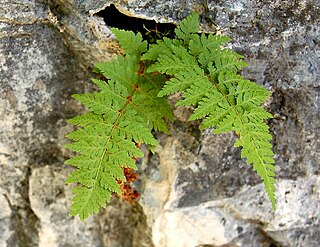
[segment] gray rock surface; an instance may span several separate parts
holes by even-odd
[[[0,246],[106,246],[110,247],[151,246],[187,247],[204,246],[250,246],[254,247],[287,246],[320,246],[320,132],[320,4],[319,0],[283,1],[212,0],[174,1],[161,0],[122,1],[62,0],[55,1],[33,0],[5,0],[0,2],[0,230]],[[240,157],[240,151],[232,146],[235,138],[232,134],[214,135],[209,131],[199,132],[197,123],[186,122],[191,109],[175,108],[176,121],[171,125],[171,135],[156,134],[160,143],[154,155],[146,151],[146,156],[140,166],[140,180],[137,185],[142,195],[138,205],[129,205],[117,199],[113,200],[107,208],[83,223],[78,219],[68,216],[72,188],[64,184],[65,179],[72,169],[62,164],[72,154],[62,147],[66,142],[64,135],[73,129],[65,120],[83,111],[82,107],[70,98],[70,94],[92,90],[89,80],[93,63],[110,59],[120,52],[118,45],[101,17],[96,14],[112,3],[126,15],[166,22],[178,22],[194,9],[202,13],[201,24],[202,30],[226,34],[232,38],[231,47],[245,56],[249,66],[242,74],[274,92],[266,107],[276,117],[270,121],[276,160],[278,206],[276,211],[272,211],[260,179]]]
[[[92,22],[89,16],[81,16],[79,12],[67,12],[71,9],[76,10],[76,6],[69,6],[67,1],[60,5],[38,1],[1,1],[0,6],[0,161],[0,201],[1,205],[0,224],[0,246],[27,246],[130,246],[132,242],[137,246],[144,246],[144,242],[148,243],[147,228],[141,207],[122,206],[116,199],[110,208],[100,215],[81,223],[79,219],[68,217],[71,195],[71,188],[63,183],[71,169],[63,165],[65,159],[72,154],[62,147],[66,142],[64,135],[73,129],[64,121],[83,110],[77,102],[70,99],[71,94],[89,89],[87,85],[91,76],[89,69],[95,61],[109,59],[115,52],[105,44],[107,32],[99,37],[99,18]],[[126,234],[126,238],[118,236],[122,233]],[[62,16],[60,21],[55,12]],[[109,44],[115,41],[108,39]],[[113,51],[108,53],[108,48]]]

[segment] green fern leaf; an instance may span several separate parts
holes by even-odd
[[[208,53],[202,53],[206,55],[205,56],[198,59],[201,59],[206,62],[208,58],[209,59],[212,59],[213,63],[212,65],[210,64],[209,63],[207,68],[210,74],[210,75],[213,79],[217,79],[220,73],[227,73],[236,74],[238,70],[240,70],[248,64],[242,60],[242,56],[241,56],[234,52],[226,49],[222,49],[224,50],[213,50]]]
[[[175,75],[176,77],[169,80],[163,88],[158,95],[160,97],[180,91],[186,90],[188,88],[193,84],[193,82],[203,78],[204,74],[203,70],[199,67],[194,57],[189,53],[188,53],[187,49],[182,46],[173,46],[171,47],[172,51],[171,55],[164,54],[160,54],[158,59],[156,63],[152,65],[148,68],[148,72],[153,72],[157,71],[171,75]],[[195,73],[182,73],[180,74],[177,72],[189,70]]]
[[[117,83],[110,82],[108,85],[103,85],[101,81],[95,81],[102,90],[100,93],[76,95],[74,97],[81,101],[92,112],[72,120],[74,123],[84,126],[66,136],[75,142],[66,145],[66,147],[80,154],[79,158],[73,158],[66,162],[78,168],[68,178],[66,183],[76,182],[80,183],[82,189],[76,190],[78,193],[73,201],[73,205],[71,208],[71,214],[79,214],[80,218],[86,217],[92,213],[95,213],[102,204],[101,198],[105,198],[103,194],[99,194],[102,190],[106,194],[110,194],[114,192],[122,193],[116,179],[125,179],[120,167],[129,167],[137,169],[132,157],[142,157],[143,153],[135,147],[133,142],[142,142],[153,146],[157,144],[156,140],[153,137],[147,124],[142,117],[138,116],[136,112],[128,108],[128,97],[131,93],[126,92],[126,88]],[[85,206],[76,204],[82,204],[86,202]],[[87,120],[90,118],[91,122]]]
[[[96,114],[92,112],[88,112],[88,113],[83,114],[67,120],[67,122],[75,125],[81,127],[86,127],[84,126],[99,124],[105,122],[105,120],[103,116]]]
[[[149,67],[148,72],[160,72],[172,76],[159,93],[159,97],[181,91],[183,98],[176,104],[185,106],[192,105],[197,106],[189,120],[203,119],[201,128],[213,128],[216,134],[234,131],[240,136],[234,146],[242,147],[242,157],[247,159],[247,164],[252,164],[264,183],[273,208],[275,207],[275,187],[272,145],[270,143],[271,137],[267,126],[264,121],[273,116],[260,107],[270,95],[267,90],[248,80],[244,80],[237,72],[246,65],[241,55],[222,47],[231,39],[223,36],[205,35],[196,35],[198,30],[195,26],[198,17],[195,13],[181,23],[176,32],[178,39],[182,39],[184,43],[177,43],[167,40],[165,44],[160,42],[152,47],[143,58],[156,58],[155,62]]]
[[[158,71],[164,73],[171,75],[173,75],[178,72],[188,67],[193,70],[198,70],[199,67],[194,57],[189,53],[188,53],[187,49],[182,46],[177,46],[173,45],[172,44],[171,49],[172,50],[170,55],[164,54],[160,54],[158,58],[156,63],[150,66],[147,71],[150,72]],[[187,64],[184,63],[187,62]]]
[[[95,212],[109,200],[111,193],[122,194],[117,180],[125,181],[125,177],[121,168],[127,167],[137,169],[134,159],[143,156],[141,150],[136,147],[136,143],[144,143],[153,148],[157,143],[150,131],[152,128],[169,132],[164,118],[173,119],[170,107],[165,99],[158,98],[157,95],[164,83],[165,77],[161,75],[155,75],[145,72],[137,57],[133,55],[128,55],[106,63],[97,64],[99,70],[109,79],[108,83],[101,80],[92,79],[101,92],[72,95],[91,111],[68,121],[82,128],[67,135],[73,142],[66,145],[67,148],[80,154],[65,162],[77,168],[70,175],[66,183],[81,183],[76,191],[71,208],[71,215],[79,215],[82,220]]]
[[[247,158],[247,163],[251,164],[263,181],[273,209],[276,203],[275,196],[274,162],[270,135],[268,126],[264,121],[273,116],[260,107],[270,95],[268,91],[254,83],[244,79],[238,73],[246,64],[240,55],[223,47],[230,39],[225,36],[198,34],[198,14],[194,13],[188,17],[175,29],[176,39],[165,38],[147,49],[147,42],[142,40],[141,34],[116,29],[112,30],[126,54],[106,63],[97,63],[97,68],[109,81],[93,80],[100,92],[79,94],[72,96],[88,108],[89,112],[68,121],[81,128],[67,135],[73,142],[65,146],[71,150],[77,152],[78,156],[73,157],[65,163],[76,167],[65,182],[80,184],[73,190],[75,194],[72,203],[70,215],[78,215],[82,220],[95,213],[108,202],[113,193],[122,194],[118,181],[126,181],[123,171],[124,166],[136,169],[135,158],[144,156],[142,152],[135,143],[144,143],[153,148],[157,143],[149,130],[154,129],[170,133],[166,124],[166,119],[173,120],[173,114],[164,96],[178,92],[182,92],[182,98],[176,105],[186,106],[193,105],[195,109],[189,120],[203,119],[201,128],[212,128],[215,134],[233,131],[239,136],[234,146],[242,148],[242,158]]]

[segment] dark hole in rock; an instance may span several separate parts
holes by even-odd
[[[271,247],[278,247],[276,244],[272,243],[268,246]]]
[[[96,15],[103,17],[105,22],[108,26],[126,30],[130,30],[136,33],[140,32],[145,40],[148,40],[149,43],[155,43],[157,39],[161,39],[164,36],[170,38],[174,38],[174,30],[177,25],[170,23],[158,23],[153,20],[149,20],[133,17],[131,17],[121,13],[112,3],[110,6],[99,12]]]

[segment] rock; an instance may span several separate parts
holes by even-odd
[[[0,218],[0,227],[1,231],[0,232],[0,244],[1,246],[5,246],[7,240],[9,240],[12,233],[10,227],[10,218],[12,211],[9,204],[8,200],[4,194],[2,190],[1,192],[0,203],[1,207]]]
[[[95,61],[110,59],[111,55],[105,50],[112,49],[102,45],[105,40],[96,36],[98,32],[92,32],[93,25],[89,16],[82,22],[76,9],[63,20],[69,28],[65,29],[54,12],[57,11],[62,17],[65,12],[59,12],[70,7],[66,2],[57,9],[53,3],[48,4],[41,1],[22,1],[18,2],[2,1],[0,5],[0,85],[0,172],[1,209],[0,226],[1,246],[103,246],[108,242],[102,234],[106,229],[106,217],[110,220],[113,216],[91,218],[84,224],[76,218],[68,217],[68,209],[71,199],[71,188],[63,184],[70,170],[63,165],[65,159],[72,154],[63,147],[67,141],[64,136],[74,128],[67,124],[66,120],[84,110],[79,103],[71,99],[71,94],[91,90],[88,83],[92,73],[83,67],[90,67]],[[143,241],[148,242],[147,230],[142,211],[137,207],[133,213],[130,205],[116,211],[118,216],[135,225],[142,225],[134,232],[142,237],[133,236],[132,231],[128,231],[126,242],[120,238],[113,241],[111,246],[125,246],[123,243],[134,242],[136,246],[143,246]],[[114,224],[109,223],[108,236],[116,235]],[[95,23],[99,23],[100,18],[94,18]],[[79,20],[80,26],[72,26]],[[96,49],[99,45],[103,46],[102,50]],[[130,225],[125,223],[123,229]],[[96,50],[90,53],[89,48]],[[77,39],[73,34],[80,35]]]
[[[315,247],[320,245],[319,199],[320,192],[319,139],[320,99],[319,95],[320,41],[320,3],[316,0],[286,1],[250,1],[244,0],[222,1],[122,1],[62,0],[54,1],[30,0],[26,1],[1,1],[0,6],[0,86],[0,246],[159,246],[250,246],[254,247],[275,246],[306,246]],[[113,3],[125,15],[165,22],[179,22],[194,9],[201,12],[201,30],[226,34],[233,39],[229,46],[244,55],[249,65],[243,72],[244,76],[271,90],[273,95],[265,107],[276,117],[269,122],[273,138],[277,175],[277,211],[272,211],[261,181],[240,156],[240,151],[232,146],[235,138],[232,134],[214,135],[208,130],[201,133],[198,129],[199,122],[191,123],[186,122],[192,109],[174,108],[176,120],[170,127],[171,136],[155,133],[160,143],[155,154],[148,153],[140,166],[138,187],[142,195],[138,205],[129,205],[117,199],[113,199],[109,206],[83,223],[78,219],[68,216],[72,187],[63,183],[71,169],[62,163],[73,154],[62,147],[67,142],[64,135],[73,129],[65,120],[82,112],[84,108],[70,98],[70,94],[93,90],[89,80],[94,63],[110,59],[122,52],[99,12]]]
[[[152,244],[146,233],[148,230],[142,210],[138,205],[132,206],[117,199],[114,199],[106,210],[97,216],[91,217],[84,222],[81,222],[78,217],[71,217],[68,215],[72,194],[70,186],[64,184],[65,179],[72,169],[64,167],[59,167],[43,166],[45,167],[34,168],[30,178],[30,187],[29,191],[30,205],[34,213],[38,218],[40,222],[39,233],[39,246],[132,246],[151,246]]]
[[[276,116],[270,122],[276,159],[278,208],[274,213],[271,209],[260,180],[240,158],[239,150],[232,148],[234,137],[227,135],[214,136],[208,131],[204,132],[200,138],[196,137],[192,151],[183,144],[195,139],[181,122],[174,124],[173,139],[167,141],[175,143],[170,149],[172,154],[161,161],[161,152],[167,153],[167,144],[163,144],[165,150],[159,151],[160,163],[155,167],[152,162],[146,174],[161,174],[162,167],[166,167],[170,156],[174,163],[170,165],[171,171],[166,170],[165,174],[173,174],[170,180],[171,188],[165,196],[155,197],[150,195],[161,195],[168,176],[159,176],[155,182],[150,176],[146,181],[146,191],[143,195],[141,202],[151,221],[155,221],[153,229],[154,242],[159,246],[167,246],[174,242],[178,246],[190,246],[183,241],[189,242],[191,246],[206,244],[216,246],[222,244],[233,246],[248,246],[246,240],[251,239],[252,246],[319,246],[320,240],[317,236],[319,232],[318,206],[319,202],[319,163],[318,159],[319,141],[319,76],[316,71],[320,64],[319,54],[319,18],[314,15],[320,8],[319,3],[310,1],[302,1],[295,3],[288,1],[275,2],[259,1],[254,3],[247,1],[232,1],[216,2],[210,1],[204,14],[203,22],[214,23],[218,32],[229,35],[233,40],[231,46],[246,57],[249,67],[242,73],[246,77],[252,79],[273,91],[273,96],[266,107]],[[204,222],[200,216],[196,219],[189,216],[190,210],[195,216],[205,203],[212,203],[211,215],[206,211],[207,218],[215,217],[217,208],[227,212],[228,221],[242,229],[240,234],[226,226],[219,236],[226,242],[220,242],[212,238],[212,231],[207,228],[205,244],[199,235],[189,233],[197,230],[188,231],[187,219],[196,226]],[[164,205],[163,210],[156,209],[155,215],[150,212],[149,206]],[[184,222],[174,231],[172,225],[179,225],[175,222]],[[184,240],[180,235],[179,231],[188,233]],[[241,204],[241,210],[233,211]],[[225,233],[230,233],[230,238],[225,237]],[[182,136],[187,136],[188,141],[184,140]],[[300,226],[297,231],[293,225]],[[250,227],[244,227],[250,221]],[[160,230],[168,227],[172,230]],[[150,194],[149,187],[154,188]],[[282,223],[277,222],[281,219]]]
[[[96,224],[94,217],[83,223],[77,218],[68,217],[68,209],[72,196],[71,189],[63,183],[71,169],[64,167],[58,167],[43,166],[45,167],[34,168],[29,179],[29,192],[30,206],[40,222],[40,225],[38,233],[39,239],[39,246],[68,246],[72,245],[91,246],[102,246],[103,242],[101,236],[98,235],[100,224]]]

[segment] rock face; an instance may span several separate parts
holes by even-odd
[[[0,246],[106,246],[111,247],[170,246],[250,246],[254,247],[289,246],[320,246],[320,83],[320,3],[316,0],[286,1],[251,1],[243,0],[221,1],[154,1],[149,0],[127,1],[60,0],[56,1],[31,0],[15,1],[4,0],[0,4],[0,204]],[[72,169],[62,164],[71,154],[62,147],[66,142],[64,135],[73,129],[65,120],[83,111],[82,107],[70,98],[70,94],[92,89],[89,83],[93,63],[110,59],[120,52],[117,43],[98,12],[112,3],[125,15],[165,22],[178,22],[193,10],[201,11],[202,30],[217,32],[230,36],[233,40],[230,46],[246,57],[249,66],[242,74],[274,92],[266,107],[276,117],[270,121],[276,158],[278,210],[272,211],[259,177],[240,159],[240,150],[233,148],[234,135],[213,135],[210,131],[200,132],[197,125],[186,122],[190,113],[189,109],[173,108],[177,119],[171,126],[171,136],[155,133],[160,143],[154,155],[148,153],[140,166],[140,180],[137,186],[142,194],[138,205],[129,205],[117,199],[113,200],[107,208],[83,223],[67,215],[72,195],[70,186],[64,185],[64,181]]]

